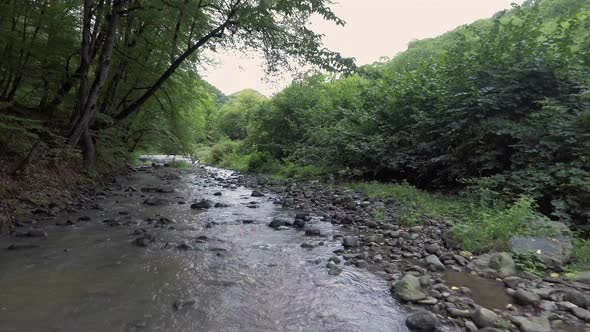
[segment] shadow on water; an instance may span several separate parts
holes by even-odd
[[[223,186],[233,178],[231,172],[216,170],[214,176],[194,171],[182,171],[177,179],[172,170],[161,169],[157,171],[148,170],[119,181],[121,186],[99,202],[104,210],[86,210],[56,218],[76,218],[81,215],[90,216],[92,221],[68,227],[49,227],[47,240],[0,238],[0,247],[5,248],[18,241],[27,242],[35,241],[39,248],[16,251],[0,250],[0,331],[324,331],[406,331],[404,311],[390,295],[387,283],[369,272],[346,265],[340,276],[329,276],[325,267],[327,260],[341,244],[330,239],[341,230],[328,223],[314,221],[328,234],[327,238],[311,239],[298,230],[274,231],[266,225],[275,216],[293,216],[293,211],[279,209],[268,197],[255,198],[250,196],[251,190],[241,187],[231,190]],[[140,227],[156,232],[158,241],[146,249],[133,246],[131,232]],[[226,208],[197,211],[189,209],[190,202],[203,198],[230,205]],[[125,191],[130,185],[139,188],[149,186],[171,186],[176,192],[157,194]],[[174,229],[156,229],[144,219],[159,216],[175,220]],[[148,206],[140,203],[148,197],[157,195],[169,201],[167,206]],[[164,249],[166,242],[179,243],[187,240],[194,250]],[[100,221],[109,218],[129,222],[138,226],[111,227]],[[195,303],[176,311],[172,305],[181,298]],[[325,241],[325,245],[310,249],[301,248],[301,243]],[[258,208],[247,207],[254,200]],[[246,219],[255,221],[250,224],[241,223]],[[220,190],[223,196],[213,196]]]

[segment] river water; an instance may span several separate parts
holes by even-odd
[[[163,168],[135,173],[120,180],[113,190],[107,192],[98,202],[102,210],[83,210],[59,216],[53,222],[87,216],[92,219],[72,226],[51,226],[45,239],[0,238],[0,331],[293,331],[406,331],[405,320],[406,313],[390,294],[387,282],[367,271],[350,266],[343,266],[344,272],[337,276],[328,276],[327,260],[341,244],[331,237],[341,231],[337,226],[314,219],[328,238],[311,238],[294,229],[275,231],[266,225],[275,216],[293,217],[295,211],[284,210],[272,203],[272,197],[251,198],[251,189],[240,187],[232,190],[223,186],[233,178],[232,172],[214,169],[209,172],[190,170],[181,171]],[[156,232],[158,241],[146,248],[134,246],[132,232],[139,227]],[[190,210],[190,203],[203,198],[229,205],[225,208]],[[161,217],[175,220],[174,229],[158,228],[146,223],[145,219]],[[173,187],[176,192],[160,194],[143,193],[138,189],[151,186]],[[150,196],[166,198],[170,204],[163,206],[148,206],[141,203]],[[10,251],[5,249],[12,243],[40,245],[39,248]],[[194,250],[179,250],[165,243],[187,241]],[[313,249],[301,249],[302,242],[326,243]],[[117,220],[126,225],[113,227],[103,223],[105,219]],[[178,310],[173,305],[187,301],[186,306]],[[213,196],[220,190],[223,196]],[[139,191],[128,191],[130,186]],[[250,207],[255,200],[257,208]]]

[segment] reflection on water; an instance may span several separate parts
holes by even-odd
[[[256,198],[250,197],[251,190],[241,187],[236,190],[223,189],[223,184],[209,176],[186,171],[178,181],[162,175],[172,170],[163,169],[156,172],[138,172],[130,179],[120,181],[122,190],[132,185],[138,188],[159,185],[175,186],[175,193],[155,194],[168,200],[170,204],[153,208],[140,203],[145,199],[140,192],[115,191],[114,195],[99,202],[105,209],[83,211],[59,218],[75,218],[80,215],[90,216],[92,221],[74,226],[49,228],[49,238],[40,240],[0,238],[0,249],[16,241],[36,241],[42,248],[17,251],[0,250],[0,331],[299,331],[406,331],[404,320],[405,314],[390,294],[386,282],[365,271],[346,266],[340,276],[329,276],[324,264],[340,244],[323,238],[326,244],[311,250],[300,248],[301,243],[310,240],[297,230],[275,231],[265,225],[276,215],[293,216],[292,212],[276,208],[268,197]],[[176,221],[172,230],[157,229],[158,243],[148,248],[138,248],[130,244],[134,237],[129,234],[139,226],[150,230],[154,227],[144,223],[134,227],[110,227],[100,221],[109,218],[128,218],[118,212],[127,212],[140,221],[160,215]],[[203,198],[228,204],[228,208],[193,211],[188,205],[175,204],[180,200],[188,202]],[[163,249],[165,242],[188,241],[195,250]],[[176,311],[172,304],[181,299],[194,301],[195,305]],[[330,235],[340,231],[329,223],[320,223],[321,228]],[[259,201],[259,209],[250,209],[243,202]],[[218,172],[217,176],[230,178],[231,172]],[[251,225],[238,222],[245,219],[255,220]],[[323,259],[321,264],[310,263],[319,258]],[[223,196],[212,196],[222,189]]]

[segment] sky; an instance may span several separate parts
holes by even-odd
[[[338,0],[332,10],[347,23],[345,27],[339,27],[334,24],[317,19],[312,22],[313,30],[324,34],[324,45],[330,49],[341,53],[345,56],[356,58],[357,65],[369,64],[383,57],[392,57],[406,49],[409,42],[413,40],[434,37],[442,34],[459,26],[470,23],[482,18],[490,17],[501,10],[510,8],[513,2],[522,4],[523,0],[374,0]],[[257,90],[267,96],[271,96],[285,87],[291,82],[294,73],[283,73],[278,77],[268,80],[265,73],[263,57],[255,52],[243,54],[227,50],[222,50],[210,57],[216,61],[204,67],[202,73],[207,80],[227,95],[249,88]]]

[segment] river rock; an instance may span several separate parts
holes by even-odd
[[[552,332],[551,326],[549,320],[545,317],[524,317],[519,316],[511,318],[512,322],[519,327],[522,332]]]
[[[435,254],[441,249],[439,245],[435,243],[436,244],[428,244],[425,248],[427,253],[428,252],[430,254]]]
[[[411,330],[414,331],[426,332],[435,331],[438,327],[440,323],[438,318],[432,313],[428,311],[420,311],[413,313],[407,317],[406,322],[407,327]]]
[[[451,307],[447,309],[448,314],[453,317],[469,318],[472,316],[472,312],[470,310],[464,309],[460,309]]]
[[[41,229],[30,229],[26,234],[27,237],[38,237],[36,238],[44,237],[48,237],[48,233]]]
[[[188,307],[192,307],[196,305],[196,299],[181,299],[176,301],[175,301],[173,305],[173,308],[178,311]]]
[[[270,227],[275,229],[281,226],[285,226],[286,224],[286,220],[282,218],[275,218],[267,225]]]
[[[503,253],[498,253],[486,254],[479,256],[471,261],[467,266],[468,270],[475,271],[488,276],[498,277],[502,278],[516,274],[516,266],[510,254],[505,252]]]
[[[358,268],[368,268],[368,262],[364,260],[359,260],[355,262],[355,266]]]
[[[329,271],[328,274],[334,276],[338,275],[342,273],[342,269],[336,265],[334,264],[329,267]]]
[[[344,236],[342,241],[342,245],[346,248],[351,248],[358,247],[358,238],[354,236]]]
[[[523,281],[520,277],[514,276],[509,276],[502,279],[503,283],[510,288],[515,289],[516,289],[520,286]]]
[[[541,299],[539,295],[532,292],[521,289],[517,289],[513,296],[517,303],[521,304],[522,305],[530,305],[538,303]]]
[[[145,187],[141,188],[142,193],[143,192],[162,193],[171,193],[175,192],[175,190],[174,188],[166,187]]]
[[[167,204],[167,201],[164,199],[156,197],[152,197],[152,198],[145,199],[143,203],[144,205],[155,206],[162,206]]]
[[[396,296],[403,300],[408,302],[417,301],[424,299],[427,297],[423,292],[418,278],[410,274],[407,274],[393,286],[393,291]]]
[[[147,233],[145,233],[145,234],[141,236],[136,238],[133,242],[133,244],[139,247],[146,247],[150,245],[148,244],[154,243],[156,239],[155,235]]]
[[[295,219],[293,223],[294,226],[300,228],[304,228],[306,224],[306,221],[302,219]]]
[[[221,203],[219,202],[215,204],[214,207],[217,208],[226,208],[230,206],[231,205],[229,205],[225,203]]]
[[[590,306],[590,296],[587,295],[578,291],[572,291],[574,290],[570,291],[567,291],[564,296],[564,300],[572,303],[580,307],[585,307],[583,308]]]
[[[571,309],[572,314],[581,320],[585,321],[586,322],[590,322],[590,311],[587,310],[583,308],[577,307]]]
[[[436,255],[430,255],[425,258],[425,260],[429,269],[433,271],[442,271],[446,270],[446,268]]]
[[[494,312],[488,309],[482,307],[475,310],[472,316],[472,320],[479,328],[492,327],[496,326],[499,321],[499,316]]]
[[[261,192],[257,190],[254,190],[251,194],[252,197],[263,197],[266,195]]]
[[[512,258],[512,256],[508,253],[494,253],[490,259],[489,266],[490,267],[497,270],[500,277],[504,277],[516,274],[516,267],[515,263]]]
[[[15,243],[10,245],[7,247],[7,250],[11,250],[12,251],[30,249],[38,248],[41,246],[34,244],[19,244]]]
[[[180,250],[186,250],[184,251],[190,250],[194,250],[194,247],[187,242],[188,241],[184,241],[176,247]]]
[[[211,201],[203,199],[203,200],[197,202],[191,205],[191,209],[208,209],[212,207],[212,205],[213,205]]]
[[[308,236],[321,236],[321,230],[318,228],[309,228],[305,230],[305,235]]]

